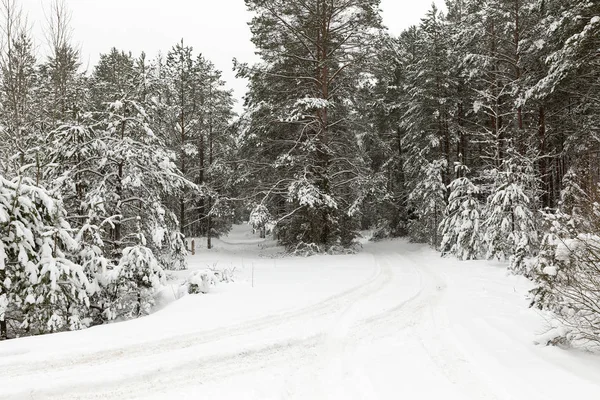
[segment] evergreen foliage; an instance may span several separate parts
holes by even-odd
[[[481,206],[479,202],[478,197],[480,190],[467,176],[470,169],[459,163],[455,166],[455,170],[458,177],[452,181],[449,187],[449,196],[448,203],[440,229],[442,239],[440,247],[442,255],[451,254],[462,260],[469,260],[478,259],[481,251]]]
[[[369,190],[369,170],[362,155],[361,135],[366,134],[356,111],[357,88],[364,87],[370,78],[370,58],[375,55],[378,35],[381,25],[378,0],[294,2],[275,0],[260,1],[246,0],[247,8],[256,15],[250,24],[253,40],[263,61],[253,66],[237,64],[238,75],[250,79],[250,91],[247,97],[241,146],[247,171],[245,178],[256,202],[267,206],[277,222],[277,235],[281,243],[292,249],[303,243],[325,249],[341,244],[346,245],[352,242],[358,228],[356,202],[365,199]]]
[[[174,88],[182,82],[160,59],[149,61],[144,54],[137,58],[114,48],[102,56],[90,75],[80,71],[79,53],[71,43],[70,15],[63,1],[52,1],[47,20],[47,37],[50,51],[44,60],[37,60],[29,28],[16,1],[2,2],[2,43],[0,54],[0,101],[3,111],[0,117],[1,161],[0,191],[2,242],[0,277],[0,334],[1,338],[81,328],[116,318],[129,318],[147,313],[168,269],[186,269],[185,234],[217,235],[228,230],[231,212],[228,197],[232,167],[234,139],[229,127],[233,115],[231,94],[223,88],[220,74],[208,60],[198,56],[184,85],[193,87],[182,95],[186,114],[192,100],[202,103],[189,118],[197,131],[193,139],[204,138],[206,162],[200,165],[185,158],[180,146],[172,140],[177,126],[170,118],[182,114],[173,100]],[[180,211],[177,199],[204,199],[203,230],[183,229],[178,218]],[[189,170],[180,170],[181,161],[192,166]],[[173,53],[185,51],[176,46]]]

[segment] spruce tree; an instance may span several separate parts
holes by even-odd
[[[443,174],[446,168],[446,160],[437,160],[425,165],[422,170],[419,181],[409,197],[409,202],[414,214],[409,223],[409,234],[411,239],[418,242],[425,242],[436,248],[440,245],[440,238],[438,234],[438,229],[439,225],[442,221],[443,213],[446,207],[446,187],[443,182]]]
[[[88,294],[89,282],[82,268],[71,261],[73,252],[77,251],[77,244],[70,232],[70,227],[65,218],[66,213],[60,200],[27,178],[17,178],[11,181],[0,176],[0,337],[6,338],[8,333],[7,318],[17,322],[13,327],[12,334],[23,332],[38,333],[52,332],[63,329],[78,329],[86,325],[83,319],[89,306]]]
[[[449,196],[448,203],[440,229],[442,239],[440,247],[442,255],[451,254],[462,260],[470,260],[477,259],[481,252],[481,206],[478,197],[480,190],[468,177],[469,169],[464,165],[457,163],[455,170],[458,177],[452,181],[449,187]]]
[[[495,184],[494,188],[487,200],[484,225],[485,229],[484,240],[486,248],[487,258],[507,259],[515,253],[516,249],[523,248],[527,254],[532,254],[538,244],[538,236],[535,217],[532,210],[535,204],[534,191],[532,194],[531,188],[535,188],[535,178],[532,167],[528,160],[520,157],[513,151],[509,151],[510,156],[503,162],[501,170],[493,171]]]

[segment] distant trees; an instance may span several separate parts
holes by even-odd
[[[194,57],[192,48],[184,45],[183,40],[167,54],[165,65],[160,65],[161,73],[161,116],[168,145],[177,154],[178,166],[185,176],[199,187],[200,192],[186,190],[181,193],[178,202],[178,212],[182,233],[190,235],[207,237],[207,247],[211,249],[211,238],[228,231],[231,218],[231,204],[226,200],[224,195],[229,189],[231,175],[233,170],[232,159],[233,138],[228,126],[234,116],[232,111],[233,101],[231,92],[224,89],[224,82],[212,63],[200,55]]]

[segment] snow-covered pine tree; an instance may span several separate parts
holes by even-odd
[[[381,22],[378,0],[292,2],[280,0],[246,0],[247,8],[256,15],[251,23],[252,38],[263,61],[253,66],[238,65],[239,74],[250,79],[250,92],[246,100],[248,124],[243,139],[243,150],[254,153],[252,159],[246,159],[247,175],[252,183],[249,187],[258,203],[266,204],[279,222],[278,236],[283,244],[294,247],[301,242],[327,248],[337,244],[351,242],[357,228],[354,201],[368,171],[361,157],[357,135],[361,130],[353,101],[361,80],[368,77],[368,64],[375,50]]]
[[[167,248],[161,248],[159,239],[171,237],[170,232],[178,229],[177,220],[164,202],[171,196],[177,196],[184,188],[193,190],[194,186],[185,179],[172,161],[175,156],[166,150],[164,144],[151,128],[152,119],[144,107],[150,93],[145,93],[142,78],[143,58],[136,61],[126,54],[113,49],[111,53],[102,56],[95,73],[96,101],[105,105],[105,110],[97,113],[97,120],[95,144],[100,154],[95,170],[99,172],[98,179],[86,195],[90,201],[86,203],[93,207],[93,202],[101,202],[103,215],[100,224],[106,231],[104,244],[109,246],[112,260],[119,260],[123,249],[137,244],[140,233],[148,240],[153,237],[154,251],[170,253],[177,249],[183,249],[183,245]]]
[[[267,207],[262,204],[259,204],[254,207],[250,213],[249,219],[248,223],[252,226],[254,230],[259,232],[260,238],[266,238],[266,234],[268,225],[274,223],[273,218],[269,211]]]
[[[9,328],[7,321],[13,322],[10,327],[13,334],[22,332],[37,333],[51,332],[63,329],[78,329],[86,325],[84,318],[89,304],[88,295],[89,283],[82,267],[71,261],[72,254],[76,251],[77,244],[71,235],[69,224],[65,221],[65,211],[60,200],[53,196],[30,180],[20,177],[10,181],[0,176],[0,336],[6,339]]]
[[[79,71],[81,65],[79,52],[72,42],[71,13],[68,8],[66,0],[52,0],[47,11],[47,23],[45,29],[50,53],[45,62],[39,66],[40,86],[39,92],[43,96],[42,127],[45,131],[50,131],[63,124],[76,120],[85,107],[83,103],[87,92],[84,74]]]
[[[590,165],[595,164],[600,127],[596,118],[600,105],[596,96],[590,93],[597,93],[600,86],[600,77],[597,51],[600,41],[600,3],[587,1],[572,1],[568,3],[558,0],[550,0],[538,4],[533,9],[538,19],[534,24],[527,24],[535,29],[536,35],[523,42],[520,51],[528,73],[524,86],[523,99],[525,107],[534,108],[537,119],[537,143],[540,153],[545,156],[538,159],[540,179],[543,184],[543,207],[557,208],[560,197],[562,180],[569,168],[573,167],[588,171],[587,178],[583,185],[588,191],[598,180],[598,173],[591,173]]]
[[[60,192],[67,214],[67,218],[72,228],[79,229],[88,222],[86,217],[87,209],[84,205],[84,196],[97,177],[94,164],[97,160],[98,150],[95,146],[95,135],[90,105],[89,86],[86,76],[80,70],[79,52],[71,42],[70,13],[64,0],[53,0],[48,10],[48,22],[46,30],[50,48],[50,54],[45,62],[39,66],[40,82],[39,94],[44,99],[39,126],[44,139],[45,164],[42,175],[46,186]]]
[[[372,61],[372,75],[359,90],[356,103],[357,113],[362,117],[365,133],[361,135],[363,157],[372,173],[369,179],[373,184],[360,204],[361,229],[376,228],[373,238],[393,237],[407,234],[407,220],[406,209],[408,196],[404,171],[404,150],[402,144],[402,131],[400,123],[403,114],[402,101],[402,87],[405,77],[403,56],[407,58],[404,41],[383,34],[380,40],[383,46]]]
[[[204,107],[204,99],[200,86],[203,78],[198,63],[200,59],[194,60],[192,47],[185,46],[182,39],[181,43],[176,44],[167,55],[165,64],[162,69],[163,103],[165,125],[167,143],[176,152],[178,168],[185,176],[189,176],[189,170],[194,164],[199,171],[204,171],[205,152],[204,147],[204,134],[201,129],[202,120],[196,111]],[[204,202],[204,196],[182,192],[178,201],[178,216],[182,233],[188,232],[191,224],[188,220],[187,215],[192,207],[200,212],[204,212],[203,206],[198,204]],[[202,185],[201,179],[196,179],[194,183]],[[196,200],[196,204],[189,203]]]
[[[507,157],[503,162],[500,169],[491,172],[494,179],[494,187],[487,200],[485,211],[484,236],[487,258],[506,259],[516,254],[517,250],[522,248],[526,255],[532,255],[538,244],[537,226],[533,210],[535,203],[535,193],[536,183],[532,163],[509,148]],[[516,272],[521,272],[522,264],[515,265]]]
[[[445,189],[454,177],[450,169],[460,147],[465,151],[464,141],[458,140],[462,134],[459,124],[455,122],[460,114],[460,101],[457,90],[456,77],[451,75],[452,68],[449,50],[451,34],[446,17],[433,5],[418,27],[407,30],[400,38],[402,44],[401,61],[405,75],[403,82],[403,91],[399,93],[399,105],[403,111],[400,127],[402,131],[402,148],[404,155],[404,170],[409,197],[410,210],[416,210],[415,217],[418,219],[427,214],[426,220],[413,220],[409,225],[408,233],[412,240],[429,242],[436,247],[440,245],[439,227],[446,204]],[[422,203],[424,193],[434,194],[435,201]]]
[[[404,101],[404,112],[401,125],[405,133],[402,145],[406,154],[405,169],[409,176],[409,188],[414,189],[420,179],[423,158],[429,162],[443,158],[447,169],[452,166],[452,146],[455,141],[456,132],[450,132],[450,109],[453,105],[449,101],[450,93],[453,83],[449,78],[447,27],[443,16],[434,4],[416,30],[407,36],[412,41],[414,61],[406,66],[406,78],[404,87],[407,97]],[[441,170],[443,183],[447,186],[452,178],[451,171]]]
[[[203,66],[205,71],[203,85],[206,101],[204,122],[206,134],[206,153],[205,168],[203,175],[206,209],[206,217],[197,219],[197,226],[201,227],[207,238],[207,248],[212,249],[212,238],[229,232],[232,222],[233,212],[228,198],[232,188],[231,178],[234,172],[232,166],[234,159],[234,152],[232,151],[235,147],[233,132],[229,127],[230,121],[234,115],[232,110],[233,104],[232,92],[225,89],[225,83],[221,78],[221,74],[210,61],[204,60]]]
[[[111,270],[105,281],[107,302],[104,306],[103,315],[105,319],[110,320],[118,318],[128,318],[147,314],[154,303],[154,294],[164,281],[165,276],[164,272],[152,251],[143,242],[137,245],[125,248],[117,266]]]
[[[565,226],[574,233],[570,236],[575,236],[577,232],[593,232],[591,217],[594,213],[594,203],[591,196],[586,193],[582,186],[584,174],[574,168],[570,168],[563,178],[559,206],[559,212],[568,217],[569,223]]]
[[[413,211],[413,216],[409,221],[409,235],[411,239],[417,242],[429,243],[433,247],[438,248],[440,241],[438,230],[439,225],[442,220],[444,211],[446,207],[446,187],[443,182],[443,174],[446,168],[446,160],[437,160],[425,163],[415,188],[414,188],[409,197],[409,204]]]
[[[86,275],[92,280],[92,308],[103,313],[111,303],[109,288],[112,270],[118,267],[125,249],[139,244],[142,236],[154,258],[158,259],[163,268],[184,268],[185,247],[175,216],[165,203],[185,187],[193,188],[192,184],[184,179],[172,161],[173,157],[152,129],[153,117],[144,107],[151,102],[144,74],[146,67],[144,59],[134,60],[127,54],[114,50],[109,54],[103,55],[92,79],[90,112],[77,114],[76,119],[61,125],[51,133],[53,162],[58,166],[52,171],[57,187],[64,192],[71,205],[70,217],[78,231],[78,248],[75,254],[77,262],[84,266]],[[100,317],[99,313],[93,313],[95,318]]]
[[[462,260],[470,260],[477,259],[481,253],[481,206],[478,197],[480,193],[479,189],[468,177],[470,170],[464,165],[457,163],[454,168],[458,177],[449,184],[449,193],[448,204],[440,228],[440,232],[442,237],[440,247],[442,255],[451,254]]]

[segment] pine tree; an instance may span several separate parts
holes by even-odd
[[[11,182],[0,176],[0,337],[7,338],[7,319],[14,321],[18,324],[12,328],[18,332],[22,329],[32,333],[53,332],[64,328],[77,329],[85,325],[83,318],[86,309],[89,305],[88,296],[89,283],[82,268],[70,260],[72,253],[76,250],[77,244],[71,235],[69,226],[65,219],[65,211],[60,200],[29,180],[20,177]]]
[[[252,169],[253,179],[261,183],[253,192],[260,203],[269,204],[272,214],[277,216],[279,237],[283,244],[294,247],[299,243],[314,243],[320,246],[329,247],[340,242],[349,243],[356,232],[356,223],[352,212],[355,195],[349,186],[357,186],[368,171],[361,159],[356,139],[358,125],[352,111],[355,90],[375,49],[376,30],[380,29],[379,0],[347,1],[288,2],[279,0],[246,0],[247,9],[256,14],[251,24],[254,42],[263,62],[254,66],[238,65],[239,75],[250,78],[250,91],[247,102],[249,124],[246,133],[246,146],[258,152],[250,166],[260,166]]]
[[[509,151],[509,157],[503,162],[501,170],[493,171],[496,186],[488,198],[485,213],[485,230],[484,239],[488,258],[506,259],[515,254],[516,248],[524,248],[527,254],[532,254],[538,243],[536,223],[532,209],[535,201],[530,189],[535,187],[535,180],[532,167],[528,160],[517,156],[514,151]]]
[[[450,131],[450,125],[451,105],[449,101],[450,91],[453,84],[449,78],[448,73],[449,69],[447,63],[448,44],[446,39],[447,30],[444,18],[434,5],[422,20],[417,31],[413,45],[416,49],[416,57],[413,62],[406,66],[407,71],[406,82],[404,88],[408,95],[406,102],[402,123],[405,133],[403,140],[403,146],[407,154],[405,168],[410,178],[409,186],[413,189],[418,181],[423,159],[431,162],[437,159],[444,159],[446,168],[452,165],[453,144],[456,140],[455,133]],[[441,175],[445,185],[449,184],[451,179],[450,171],[444,170]]]
[[[103,316],[108,320],[124,317],[140,316],[148,313],[153,301],[153,295],[160,286],[165,277],[164,272],[151,250],[143,242],[135,246],[124,248],[122,257],[117,265],[110,273],[105,284],[108,301],[104,306]]]
[[[414,214],[413,218],[409,221],[409,234],[411,239],[418,242],[425,242],[436,248],[440,245],[440,238],[438,234],[438,227],[442,219],[443,213],[446,207],[446,187],[443,182],[443,174],[446,167],[446,160],[437,160],[433,162],[425,164],[416,187],[411,193],[409,199],[409,203],[412,207]]]
[[[115,89],[112,99],[99,114],[96,143],[103,155],[97,167],[102,173],[95,185],[88,193],[88,197],[102,202],[104,215],[101,223],[108,232],[103,242],[110,247],[114,259],[120,259],[123,249],[137,243],[139,233],[154,239],[155,249],[160,249],[166,232],[168,238],[173,230],[177,229],[177,219],[163,202],[170,196],[175,196],[185,188],[193,188],[193,185],[184,179],[172,161],[173,155],[166,151],[164,145],[151,128],[151,120],[144,107],[146,97],[139,72],[142,68],[141,61],[136,65],[135,61],[124,53],[113,50],[109,55],[105,55],[97,68],[95,77],[97,81],[98,91],[111,87]],[[179,245],[164,251],[172,251],[183,246]]]
[[[363,202],[365,206],[361,209],[361,228],[366,229],[376,226],[375,238],[407,235],[407,211],[408,191],[405,170],[405,150],[403,144],[404,131],[401,123],[403,115],[403,88],[406,78],[406,66],[412,59],[404,60],[410,56],[405,48],[410,46],[401,38],[397,39],[385,35],[380,39],[383,45],[374,63],[373,74],[374,83],[368,82],[361,88],[359,101],[357,102],[358,112],[364,119],[363,123],[371,132],[362,136],[364,157],[373,175],[371,179],[375,183],[370,192]]]
[[[193,49],[183,43],[178,44],[167,54],[163,79],[163,103],[165,127],[169,133],[167,142],[177,155],[177,162],[180,169],[188,179],[198,185],[200,192],[183,192],[178,205],[182,231],[188,235],[203,236],[207,237],[208,248],[212,247],[210,239],[228,231],[230,224],[229,205],[225,198],[229,189],[228,184],[231,168],[227,161],[231,158],[232,136],[229,130],[229,123],[233,115],[232,109],[233,103],[231,92],[224,89],[224,83],[221,79],[221,75],[210,61],[201,56],[193,57]]]
[[[442,237],[440,248],[443,255],[451,254],[462,260],[473,260],[479,257],[481,250],[481,207],[478,198],[480,191],[478,187],[471,182],[467,175],[470,171],[467,167],[457,162],[455,169],[457,178],[451,182],[449,189],[450,193],[443,221],[440,225],[440,230]]]

